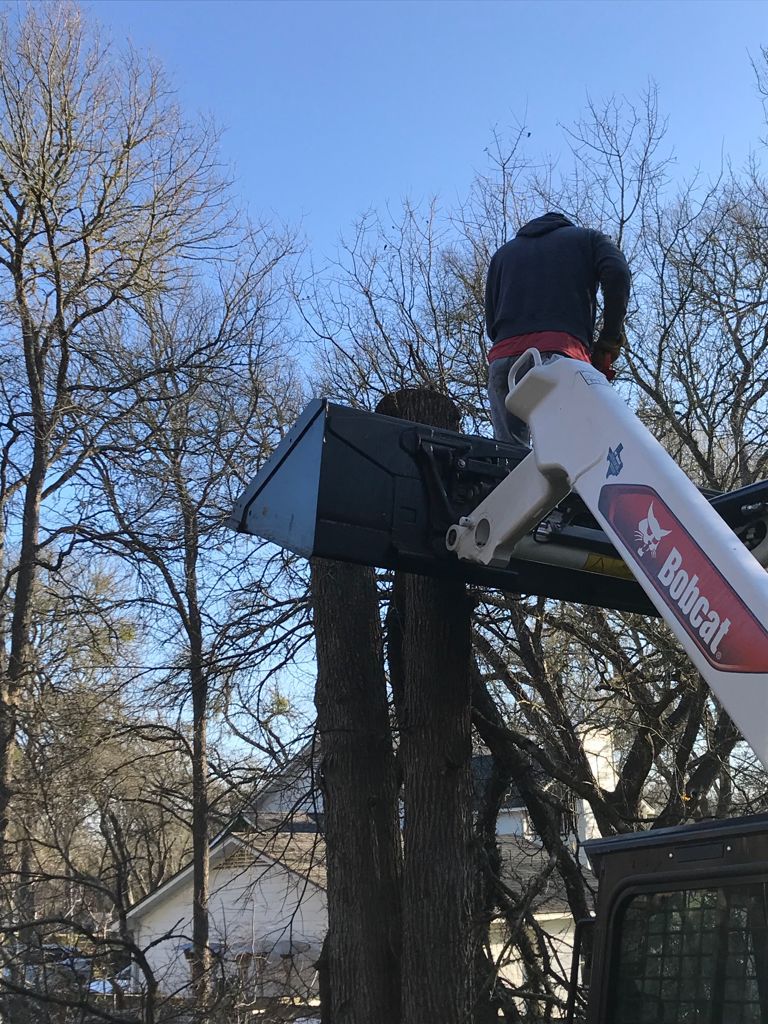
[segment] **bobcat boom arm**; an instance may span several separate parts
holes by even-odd
[[[529,350],[511,367],[507,408],[530,424],[534,450],[467,516],[447,530],[446,545],[461,559],[491,567],[507,564],[517,544],[572,490],[577,492],[604,530],[647,595],[768,770],[768,574],[657,441],[651,435],[597,369],[577,360],[561,359],[543,365],[537,350]]]

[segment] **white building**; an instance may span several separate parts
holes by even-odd
[[[257,999],[289,994],[304,1001],[318,989],[315,965],[320,953],[327,924],[323,841],[313,821],[262,816],[259,823],[243,814],[210,844],[209,944],[221,976],[242,983],[243,989]],[[166,996],[189,996],[191,939],[192,869],[189,865],[128,911],[127,923],[135,943],[146,950],[146,956],[161,992]]]
[[[211,842],[209,915],[210,945],[223,974],[240,981],[257,999],[288,995],[303,999],[317,994],[316,964],[327,928],[324,841],[321,834],[322,808],[308,751],[293,760],[282,775],[263,789],[252,805]],[[558,875],[547,868],[547,856],[532,831],[524,803],[513,788],[499,813],[497,830],[505,883],[513,893],[531,891],[531,905],[537,922],[550,937],[551,955],[559,959],[567,974],[574,925]],[[191,935],[192,869],[189,865],[132,908],[126,918],[135,943],[143,949],[163,995],[189,996]],[[613,769],[611,744],[600,734],[589,739],[588,749],[599,783],[609,786]],[[501,922],[492,929],[491,953],[505,965],[505,929]],[[576,816],[579,839],[589,838],[596,831],[591,814],[579,805]],[[491,759],[480,756],[472,759],[476,788],[481,788]],[[511,982],[521,983],[520,970],[508,962],[501,971]]]

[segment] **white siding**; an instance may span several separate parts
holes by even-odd
[[[497,820],[497,835],[501,836],[514,835],[528,837],[530,834],[530,830],[527,812],[521,808],[515,808],[511,809],[502,809],[499,813]]]
[[[573,946],[574,932],[574,922],[568,914],[537,914],[537,921],[549,938],[549,951],[553,961],[553,968],[556,964],[564,977],[569,977]],[[505,926],[503,922],[498,922],[491,928],[491,954],[500,966],[499,973],[509,984],[524,989],[524,975],[520,962],[509,960],[509,951],[505,949]],[[564,986],[558,990],[558,994],[564,1001],[567,997],[567,990]],[[522,999],[519,1004],[522,1012],[526,1006]],[[559,1019],[553,1015],[552,1019]]]
[[[618,777],[615,767],[615,753],[611,734],[603,730],[592,729],[583,731],[581,738],[592,772],[598,784],[605,790],[612,791],[616,786]],[[578,838],[582,841],[601,836],[594,815],[586,801],[578,800],[579,813],[577,825],[578,831]],[[582,851],[581,859],[586,864],[586,854]]]
[[[221,942],[231,955],[272,950],[272,961],[285,963],[279,952],[287,950],[287,943],[305,943],[310,947],[297,958],[309,964],[318,958],[327,924],[325,891],[282,866],[264,857],[249,867],[211,866],[209,911],[211,947]],[[189,982],[189,966],[184,951],[191,941],[192,878],[190,874],[177,888],[129,919],[135,940],[143,949],[156,939],[167,936],[147,953],[147,957],[164,994],[182,993]]]

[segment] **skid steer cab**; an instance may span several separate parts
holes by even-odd
[[[587,990],[586,1024],[765,1024],[768,1020],[768,814],[727,821],[713,821],[586,842],[586,849],[599,885],[597,917],[578,928],[568,1020],[583,1020],[583,991]],[[576,998],[579,968],[583,973],[582,998]]]

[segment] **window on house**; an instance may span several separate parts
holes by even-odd
[[[610,1020],[615,1024],[764,1024],[768,1019],[768,882],[637,894],[629,899],[620,912],[612,976]]]

